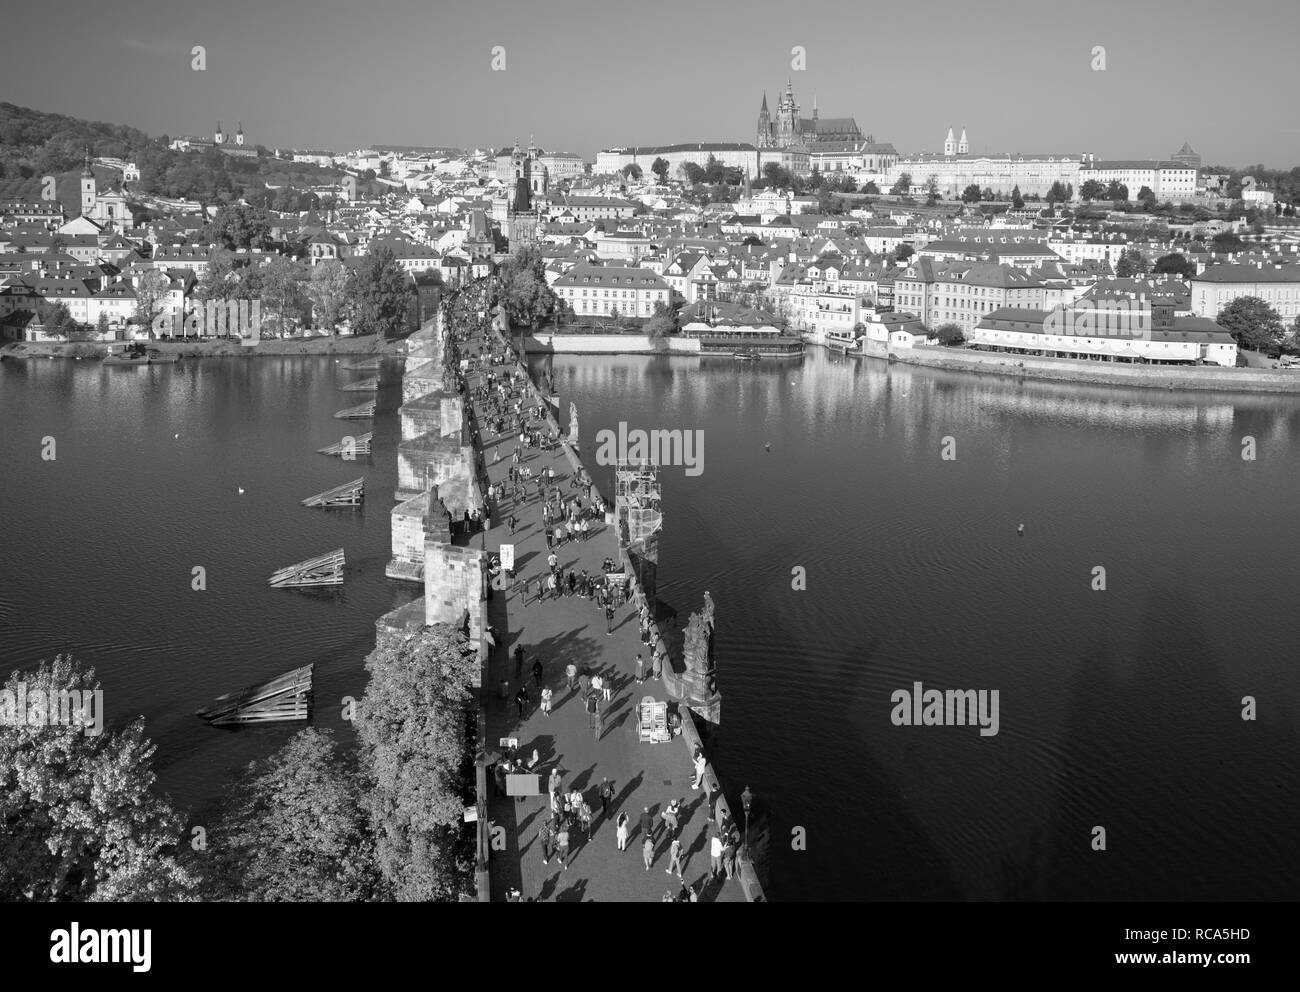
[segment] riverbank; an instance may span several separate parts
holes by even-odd
[[[1161,366],[1087,362],[977,351],[939,346],[898,350],[885,357],[870,354],[866,357],[943,370],[990,374],[1022,379],[1153,389],[1226,392],[1300,393],[1300,371],[1273,371],[1245,368],[1221,368],[1206,366]]]
[[[383,340],[374,335],[357,337],[348,336],[295,339],[264,339],[252,346],[245,346],[236,340],[170,341],[150,341],[148,346],[166,354],[175,354],[182,358],[338,355],[386,355],[399,356],[405,354],[405,340]],[[110,351],[110,345],[105,343],[17,342],[0,347],[0,354],[9,359],[57,357],[62,358],[101,359]],[[111,344],[112,351],[120,352],[126,347],[125,341]]]

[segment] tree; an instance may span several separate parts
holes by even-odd
[[[354,902],[374,899],[381,887],[361,782],[355,770],[339,755],[331,731],[306,728],[267,758],[251,763],[226,798],[210,836],[211,859],[204,874],[208,895],[224,900],[312,902]]]
[[[76,323],[72,317],[69,308],[60,301],[50,302],[43,300],[37,304],[37,319],[41,324],[46,335],[53,337],[65,337],[76,329]]]
[[[473,802],[470,719],[475,710],[479,660],[463,626],[436,624],[411,637],[382,632],[365,665],[370,677],[355,717],[360,770],[367,787],[364,795],[384,896],[400,901],[451,901],[471,889],[474,860],[473,834],[463,828],[464,809]]]
[[[963,329],[957,323],[944,323],[935,329],[934,334],[942,345],[951,346],[958,346],[964,343],[965,339]]]
[[[107,312],[101,310],[97,320],[96,329],[98,336],[102,339],[106,337],[111,333],[109,323]]]
[[[1049,204],[1060,202],[1067,202],[1070,198],[1070,191],[1067,186],[1058,181],[1054,181],[1048,192],[1046,199]]]
[[[184,821],[168,802],[154,793],[153,744],[144,735],[142,718],[119,731],[95,731],[79,722],[58,722],[35,729],[19,724],[17,713],[0,721],[0,822],[5,836],[0,848],[0,899],[7,902],[174,901],[193,899],[198,880],[175,856]],[[17,700],[25,683],[29,719],[34,699],[53,700],[58,710],[61,693],[78,693],[83,702],[76,715],[86,719],[85,694],[101,690],[92,668],[83,668],[68,655],[59,655],[52,662],[42,661],[35,672],[11,672],[0,699]]]
[[[496,284],[499,302],[505,306],[507,316],[512,326],[535,327],[554,313],[556,297],[546,280],[544,262],[539,249],[530,246],[521,249],[504,262],[498,270]]]
[[[1152,270],[1154,274],[1176,274],[1185,279],[1189,279],[1196,275],[1197,267],[1196,262],[1186,255],[1179,253],[1171,253],[1160,257],[1155,262]]]
[[[261,270],[262,280],[260,298],[262,304],[274,319],[274,324],[282,334],[291,332],[295,318],[302,312],[306,302],[302,281],[304,274],[302,264],[283,255],[274,255]]]
[[[328,329],[331,334],[337,335],[339,323],[345,318],[348,301],[348,272],[339,260],[327,259],[311,269],[311,275],[305,287],[305,293],[312,306],[313,322],[317,328]]]
[[[894,253],[894,259],[900,262],[906,262],[915,253],[913,247],[905,243],[898,245]]]
[[[653,316],[646,322],[645,331],[650,338],[655,339],[662,338],[674,332],[676,328],[676,320],[675,313],[662,301],[656,301],[653,308]]]
[[[161,314],[170,291],[170,281],[164,273],[156,269],[151,269],[142,273],[135,284],[136,303],[134,314],[136,322],[152,333],[155,321]]]
[[[1105,184],[1097,180],[1089,179],[1084,182],[1080,188],[1080,194],[1082,199],[1089,201],[1100,199],[1105,196]]]
[[[907,195],[910,191],[912,183],[912,178],[910,173],[904,172],[898,178],[889,191],[893,195]]]
[[[1135,276],[1146,274],[1149,270],[1149,264],[1143,254],[1137,248],[1125,248],[1116,263],[1116,276],[1122,278],[1131,278]]]
[[[206,243],[219,245],[228,249],[246,250],[265,247],[270,240],[270,219],[266,211],[261,208],[236,204],[227,204],[220,207],[205,229],[204,238]]]
[[[1265,301],[1257,297],[1243,296],[1234,300],[1219,312],[1216,322],[1227,330],[1237,342],[1239,347],[1260,351],[1276,346],[1282,340],[1283,326],[1279,314]]]
[[[205,302],[210,300],[224,302],[239,297],[241,288],[240,273],[235,270],[234,255],[226,249],[217,249],[211,253],[208,263],[193,292],[195,299]]]
[[[670,167],[669,162],[661,156],[655,158],[651,166],[651,170],[656,176],[660,184],[666,184],[668,180],[668,175]]]
[[[1115,201],[1127,201],[1128,197],[1128,187],[1117,180],[1111,180],[1106,187],[1105,198]]]
[[[391,249],[384,246],[377,253],[368,254],[350,276],[347,293],[354,334],[375,334],[386,337],[395,337],[403,329],[408,310],[408,296],[412,291],[412,287]]]
[[[1013,209],[1019,210],[1024,208],[1024,204],[1025,202],[1022,196],[1018,185],[1014,185],[1011,196]]]
[[[641,179],[643,174],[641,167],[633,162],[623,167],[620,171],[624,178],[636,181]]]
[[[1137,196],[1138,202],[1142,204],[1149,210],[1155,208],[1157,201],[1154,193],[1149,186],[1143,185],[1140,189]]]
[[[869,180],[861,185],[859,192],[864,194],[879,195],[879,189],[876,183]]]
[[[1224,231],[1214,236],[1211,243],[1213,251],[1220,253],[1238,253],[1245,249],[1245,243],[1236,233]]]
[[[705,176],[704,169],[696,163],[688,161],[679,166],[679,170],[683,175],[687,183],[693,186],[698,185],[705,181]]]
[[[981,199],[981,190],[978,184],[970,184],[962,191],[961,200],[964,203],[978,203]]]

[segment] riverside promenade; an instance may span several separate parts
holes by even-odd
[[[612,634],[596,602],[575,595],[535,602],[536,579],[549,573],[540,499],[531,491],[519,502],[502,496],[491,503],[490,528],[471,537],[470,544],[496,553],[503,543],[514,543],[517,577],[514,590],[494,590],[487,604],[489,622],[497,631],[497,646],[485,666],[484,689],[487,745],[494,751],[500,738],[517,737],[519,754],[527,760],[536,749],[542,796],[497,797],[489,777],[488,817],[492,826],[504,829],[505,849],[491,851],[490,870],[492,900],[503,900],[510,889],[518,889],[524,901],[661,901],[667,889],[676,895],[684,881],[699,893],[699,901],[746,901],[740,878],[711,880],[707,827],[716,803],[707,805],[703,790],[692,790],[693,770],[686,734],[658,744],[638,742],[636,704],[645,696],[667,700],[662,683],[649,677],[649,651],[640,641],[635,606],[626,603],[615,612]],[[555,855],[544,865],[539,831],[550,815],[546,784],[553,769],[559,769],[564,794],[578,788],[593,811],[591,840],[574,821],[567,869]],[[600,576],[603,558],[620,558],[614,528],[598,521],[585,541],[568,541],[555,551],[563,568]],[[488,480],[496,486],[507,482],[518,435],[492,435],[483,405],[475,401],[475,444],[482,453]],[[565,670],[570,663],[612,681],[611,700],[601,702],[599,734],[591,728],[579,690],[569,691]],[[562,496],[579,495],[570,485],[572,466],[562,444],[549,451],[530,450],[521,464],[537,475],[543,468],[552,467]],[[672,799],[680,799],[683,879],[666,875],[670,839],[660,814]],[[654,863],[649,871],[643,866],[641,816],[647,806],[653,817]],[[543,683],[554,691],[550,716],[540,712],[540,686],[531,672],[535,657],[543,661]],[[614,822],[620,810],[628,812],[630,835],[626,851],[617,851]],[[602,815],[599,792],[604,777],[611,781],[616,797],[607,815]],[[514,697],[521,683],[527,685],[531,697],[521,717]],[[635,680],[636,654],[646,659],[647,679],[640,685]],[[522,646],[526,657],[520,671],[514,658],[515,646]],[[469,376],[470,397],[482,381],[477,371]],[[470,339],[464,353],[477,353],[482,338]],[[518,522],[513,537],[506,522],[512,514]],[[498,685],[508,681],[507,698],[499,698]]]

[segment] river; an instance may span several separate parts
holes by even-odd
[[[1298,637],[1300,399],[1186,394],[1020,382],[813,354],[794,367],[716,359],[558,356],[551,361],[564,412],[578,403],[584,458],[607,494],[613,470],[594,464],[596,431],[617,426],[702,430],[703,472],[665,468],[660,596],[686,615],[714,596],[723,718],[714,759],[730,795],[753,788],[767,838],[770,895],[776,899],[1282,899],[1296,896],[1300,707]],[[336,388],[359,377],[326,358],[197,359],[174,366],[106,369],[94,362],[43,360],[0,365],[4,559],[0,569],[0,671],[68,650],[97,668],[110,726],[144,716],[162,789],[202,824],[232,773],[288,737],[291,725],[228,732],[205,727],[193,713],[219,695],[314,661],[317,723],[352,737],[339,716],[342,697],[361,695],[376,617],[415,598],[416,588],[385,579],[398,433],[396,367],[386,368],[371,460],[348,464],[314,449],[371,427],[330,417],[370,397]],[[894,726],[891,694],[918,681],[926,688],[999,690],[999,733],[983,737],[975,726]],[[349,559],[344,590],[312,593],[268,589],[271,571],[342,545]],[[364,473],[368,495],[361,511],[304,509],[298,500]],[[206,568],[207,591],[191,589],[193,566]],[[55,437],[56,459],[41,460],[44,437]],[[1246,696],[1254,698],[1258,719],[1241,719]],[[1095,566],[1105,568],[1106,590],[1093,590]],[[1242,459],[1244,436],[1254,438],[1256,459]],[[1095,827],[1105,828],[1105,851],[1094,850]]]

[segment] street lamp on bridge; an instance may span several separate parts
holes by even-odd
[[[754,798],[750,789],[747,785],[741,796],[742,805],[745,815],[745,836],[743,854],[745,859],[750,859],[750,855],[748,839],[749,835],[749,826],[751,806]]]

